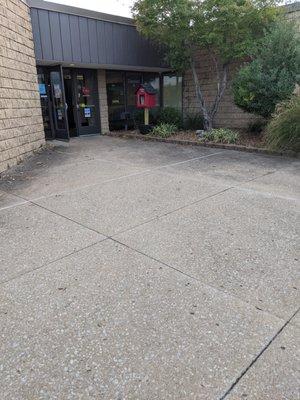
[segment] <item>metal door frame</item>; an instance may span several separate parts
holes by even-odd
[[[79,68],[70,68],[72,78],[74,109],[74,114],[77,132],[77,136],[90,135],[97,134],[101,134],[100,117],[99,95],[98,91],[97,78],[97,72],[95,69]],[[77,88],[77,74],[82,74],[86,73],[91,73],[93,82],[96,88],[92,87],[91,90],[95,99],[95,108],[96,116],[95,114],[96,123],[96,127],[81,127],[80,118],[80,110],[77,97],[78,93]]]
[[[67,106],[66,102],[63,75],[62,65],[60,64],[56,66],[52,66],[48,67],[49,73],[49,80],[51,92],[52,113],[53,117],[54,127],[54,138],[58,140],[62,140],[69,141],[70,137],[69,132],[68,120],[67,115]],[[58,128],[57,123],[57,117],[55,113],[54,100],[53,102],[54,94],[54,89],[51,80],[51,72],[59,72],[60,74],[61,86],[62,92],[63,108],[63,112],[65,124],[65,128],[63,129]]]

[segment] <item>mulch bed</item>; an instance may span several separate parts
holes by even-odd
[[[265,147],[265,143],[263,135],[257,134],[251,134],[247,132],[241,131],[239,133],[239,138],[236,144],[238,145],[252,147],[263,148]],[[183,131],[176,134],[171,137],[173,139],[181,140],[185,140],[199,142],[199,141],[195,132],[193,131]]]
[[[108,135],[106,136],[121,137],[129,139],[139,139],[145,141],[153,141],[185,145],[192,145],[208,147],[242,151],[259,153],[277,155],[291,156],[294,157],[298,155],[291,152],[278,152],[269,150],[265,146],[263,135],[259,135],[241,131],[239,133],[239,141],[235,144],[230,144],[200,141],[197,137],[195,131],[181,131],[168,138],[163,138],[152,135],[142,135],[136,130],[132,130],[130,131],[113,131],[105,135]]]

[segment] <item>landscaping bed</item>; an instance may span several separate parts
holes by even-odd
[[[292,152],[279,152],[266,149],[263,135],[254,135],[251,133],[240,131],[236,143],[232,144],[226,143],[204,141],[198,138],[195,131],[183,131],[177,132],[168,137],[164,138],[152,134],[142,135],[136,130],[129,131],[113,131],[107,134],[110,136],[144,140],[156,141],[163,142],[186,145],[193,145],[202,146],[235,150],[268,154],[282,155],[295,156],[296,154]]]

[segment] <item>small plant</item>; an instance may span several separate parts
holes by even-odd
[[[213,129],[209,131],[204,133],[204,135],[201,140],[206,141],[221,143],[233,144],[237,142],[238,138],[238,134],[230,129],[221,128],[219,129]]]
[[[266,139],[268,147],[273,150],[290,150],[300,153],[300,96],[294,96],[289,100],[284,102],[277,106],[277,109],[266,130]]]
[[[178,109],[170,107],[166,107],[161,110],[159,115],[158,117],[159,123],[162,123],[176,125],[177,129],[182,127],[182,114]]]
[[[176,125],[172,124],[162,123],[153,128],[152,133],[153,135],[158,136],[164,138],[170,137],[172,135],[178,130]]]
[[[199,130],[203,129],[204,125],[203,121],[203,117],[200,113],[196,113],[192,114],[193,113],[189,113],[185,115],[184,122],[184,128],[188,130]]]

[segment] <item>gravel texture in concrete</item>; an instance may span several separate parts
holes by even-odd
[[[300,161],[293,159],[224,150],[94,136],[74,139],[69,143],[54,142],[52,148],[30,158],[23,164],[7,172],[0,181],[0,319],[0,370],[1,400],[58,400],[117,399],[162,400],[167,399],[224,400],[299,400],[299,362],[299,249]]]

